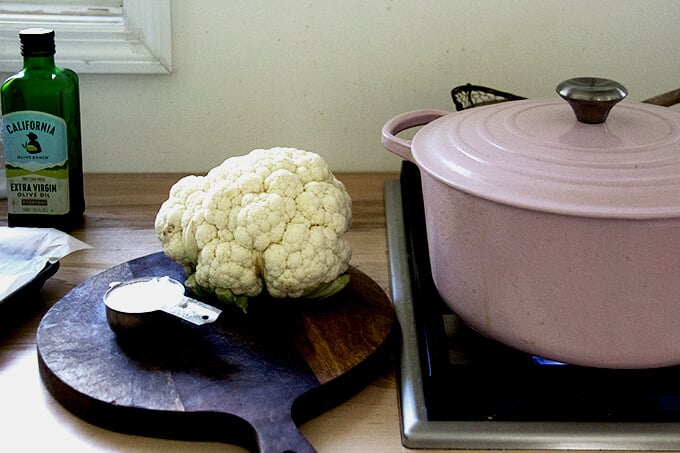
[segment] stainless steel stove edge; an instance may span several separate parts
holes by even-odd
[[[680,423],[605,423],[557,422],[447,421],[428,421],[424,397],[420,359],[418,351],[416,330],[413,318],[413,300],[411,292],[402,206],[401,186],[398,180],[388,180],[385,185],[385,204],[387,223],[387,237],[391,280],[392,300],[401,332],[401,348],[397,372],[400,407],[400,422],[402,430],[402,442],[405,447],[415,449],[481,449],[550,450],[631,450],[670,451],[680,449]]]

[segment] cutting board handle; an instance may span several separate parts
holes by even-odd
[[[307,441],[291,418],[286,415],[275,422],[271,422],[265,425],[255,427],[258,434],[258,445],[260,453],[316,453],[314,447]]]

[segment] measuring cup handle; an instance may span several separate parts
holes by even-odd
[[[434,120],[451,113],[443,110],[429,109],[427,110],[420,110],[403,113],[394,117],[385,123],[382,129],[382,143],[385,148],[406,160],[413,162],[411,150],[411,141],[403,138],[397,137],[397,134],[408,129],[424,125],[429,123]]]
[[[211,323],[217,320],[222,310],[189,297],[183,296],[179,303],[163,307],[161,310],[185,320],[196,325],[201,325]]]

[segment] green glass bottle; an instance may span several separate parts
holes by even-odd
[[[79,83],[77,75],[71,70],[56,67],[54,61],[55,47],[53,30],[37,28],[23,30],[19,33],[24,64],[22,70],[5,81],[1,88],[1,100],[3,119],[3,134],[5,150],[8,197],[8,222],[10,226],[24,226],[53,227],[68,231],[76,227],[82,222],[84,209],[79,94]]]

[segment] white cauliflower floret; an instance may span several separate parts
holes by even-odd
[[[320,283],[328,282],[326,275],[339,275],[346,271],[346,264],[350,258],[351,251],[348,240],[342,238],[338,238],[332,229],[306,224],[290,224],[287,229],[282,244],[275,244],[264,252],[265,279],[269,293],[275,297],[301,297],[306,289],[315,287]]]
[[[162,209],[158,212],[155,222],[157,235],[163,245],[164,251],[167,256],[180,264],[187,266],[195,265],[197,258],[195,247],[191,244],[194,240],[193,234],[189,235],[187,233],[195,229],[195,223],[190,225],[192,219],[196,216],[202,216],[202,200],[207,183],[205,179],[198,176],[190,175],[179,180],[170,189],[169,199],[163,204]]]
[[[328,295],[335,289],[330,284],[338,281],[347,282],[347,278],[339,279],[348,270],[351,253],[350,242],[343,236],[351,226],[351,200],[342,183],[336,179],[320,155],[293,148],[256,149],[243,156],[229,158],[203,176],[188,176],[180,180],[171,188],[168,200],[163,203],[156,217],[155,228],[166,255],[184,266],[193,284],[203,289],[232,297],[257,296],[264,288],[275,298]]]

